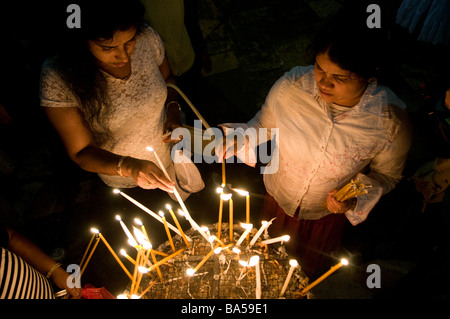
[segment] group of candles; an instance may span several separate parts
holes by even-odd
[[[127,269],[101,233],[95,228],[91,229],[93,236],[83,256],[80,266],[82,275],[100,239],[102,240],[115,259],[124,271],[131,281],[131,287],[128,295],[122,295],[118,298],[141,298],[157,281],[152,281],[147,288],[138,294],[143,275],[155,270],[162,281],[162,274],[159,267],[184,251],[184,248],[176,250],[170,230],[180,236],[188,249],[191,245],[192,239],[185,234],[171,206],[167,203],[166,208],[170,214],[176,226],[168,222],[162,210],[157,214],[120,190],[115,189],[113,192],[121,195],[163,224],[165,229],[172,252],[170,255],[153,249],[145,227],[139,219],[134,219],[138,227],[133,226],[133,235],[119,216],[116,217],[128,239],[128,243],[137,250],[135,260],[123,249],[119,252],[134,266],[133,274]],[[250,196],[248,191],[232,188],[225,184],[225,179],[223,175],[223,184],[216,190],[220,194],[219,213],[219,218],[217,226],[217,236],[210,236],[207,228],[201,227],[194,221],[175,188],[174,193],[181,207],[178,211],[180,215],[185,217],[192,227],[211,245],[211,249],[195,267],[187,269],[186,274],[192,277],[213,254],[218,254],[224,249],[231,249],[235,253],[240,254],[240,247],[244,240],[247,240],[246,250],[250,251],[262,234],[271,224],[273,220],[261,222],[261,226],[250,241],[250,234],[254,226],[250,222]],[[234,244],[233,217],[233,202],[231,190],[246,197],[246,218],[245,223],[239,223],[244,230],[238,240]],[[247,261],[239,260],[240,264],[245,267],[255,267],[256,277],[256,286],[255,295],[257,299],[261,298],[261,281],[259,256],[254,255]],[[229,212],[229,244],[225,245],[221,238],[223,205],[228,200]],[[344,259],[307,287],[302,290],[301,294],[304,294],[340,267],[349,263]],[[299,266],[297,260],[291,259],[289,271],[279,296],[283,298],[295,269]],[[286,242],[291,238],[287,235],[264,240],[259,243],[265,245],[281,242]],[[148,150],[153,152],[159,165],[168,179],[170,179],[168,174],[155,151],[149,146]],[[165,257],[158,261],[155,255],[160,255]],[[97,240],[91,248],[95,238]],[[213,245],[214,240],[218,242]]]

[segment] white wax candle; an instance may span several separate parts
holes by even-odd
[[[255,295],[256,293],[256,299],[261,299],[261,280],[260,269],[259,256],[255,256],[251,257],[249,262],[249,266],[255,266],[256,278],[256,290]]]
[[[240,246],[240,245],[245,238],[249,233],[252,230],[253,226],[252,224],[242,223],[241,224],[241,225],[245,230],[242,234],[241,236],[236,243],[236,246]]]
[[[289,235],[285,235],[281,236],[274,238],[262,241],[261,244],[268,245],[266,244],[271,244],[277,242],[283,241],[287,241],[291,238],[290,237]]]
[[[154,218],[162,223],[164,223],[161,217],[134,199],[128,195],[117,189],[116,188],[113,192],[118,193],[143,210]],[[181,236],[180,232],[176,227],[169,223],[167,223],[169,228],[173,230],[173,231]],[[191,242],[193,240],[186,235],[187,239]]]
[[[281,297],[283,296],[287,288],[293,273],[294,269],[298,266],[298,262],[294,259],[291,259],[289,263],[290,263],[290,267],[291,266],[284,284],[281,291],[280,296]]]
[[[249,247],[251,247],[255,244],[257,240],[261,235],[265,229],[270,226],[273,220],[272,218],[272,220],[268,222],[266,221],[262,221],[261,223],[262,225],[258,231],[253,238],[249,245]]]
[[[138,244],[131,233],[121,219],[122,218],[118,215],[116,215],[116,220],[118,220],[121,226],[128,238],[129,244],[134,247],[136,247]]]

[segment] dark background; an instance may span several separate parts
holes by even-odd
[[[10,117],[2,116],[0,124],[0,218],[29,237],[55,258],[67,264],[78,263],[91,236],[89,229],[97,226],[117,252],[125,245],[125,237],[114,216],[119,213],[129,226],[135,217],[143,220],[155,246],[166,240],[163,227],[149,216],[104,185],[95,174],[84,172],[68,159],[60,142],[39,106],[39,75],[41,63],[58,43],[58,28],[68,15],[65,5],[42,1],[22,1],[9,4],[1,7],[1,65],[0,98]],[[351,266],[341,270],[316,287],[314,291],[318,298],[357,299],[418,297],[448,300],[448,226],[448,205],[433,205],[424,213],[420,213],[423,199],[409,178],[420,165],[434,158],[420,129],[422,117],[442,95],[444,78],[448,76],[448,47],[418,41],[417,36],[395,24],[395,15],[401,1],[371,1],[380,4],[384,27],[391,28],[391,53],[393,75],[389,84],[392,90],[407,103],[410,117],[415,127],[414,141],[405,170],[405,178],[394,191],[383,198],[364,223],[355,227],[349,225],[345,232],[343,252],[351,257]],[[226,122],[246,122],[257,112],[272,84],[285,72],[297,65],[311,65],[308,49],[315,32],[343,6],[353,2],[340,0],[291,1],[249,0],[199,0],[200,23],[213,66],[212,73],[204,76],[200,82],[201,94],[195,105],[211,127]],[[221,182],[221,165],[203,163],[199,165],[207,188],[187,199],[186,205],[199,225],[217,223],[218,197],[214,190]],[[127,278],[104,246],[100,244],[83,277],[83,283],[106,288],[116,296],[127,286]],[[259,171],[241,164],[227,164],[227,182],[251,192],[252,217],[256,222],[265,192]],[[134,189],[124,191],[157,213],[167,202],[176,205],[164,192]],[[383,284],[379,290],[366,287],[367,264],[380,264]],[[235,220],[243,220],[245,202],[236,199]]]

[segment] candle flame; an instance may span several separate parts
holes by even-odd
[[[214,249],[214,253],[217,254],[218,254],[222,251],[222,247],[216,247],[218,248]]]
[[[146,238],[146,237],[140,230],[133,226],[133,231],[139,244],[145,248],[143,249],[150,249],[152,246],[148,241]]]
[[[249,223],[240,223],[241,227],[247,230],[250,229],[254,228],[253,227],[253,224]]]
[[[143,266],[139,266],[138,269],[141,273],[145,273],[144,274],[149,272],[149,269]]]
[[[121,249],[120,251],[121,255],[125,256],[126,257],[128,255],[124,249]]]
[[[340,262],[342,265],[348,265],[349,263],[347,259],[343,258],[342,258]]]
[[[290,236],[289,235],[285,235],[283,236],[282,237],[283,241],[289,241],[290,240]]]
[[[171,206],[172,205],[166,204],[165,206],[167,210],[171,210],[172,209]]]
[[[178,214],[182,216],[185,216],[185,212],[183,210],[179,209],[178,210]]]
[[[249,261],[249,266],[252,267],[250,266],[255,266],[259,261],[260,257],[256,255],[254,256],[252,256]]]
[[[122,192],[118,189],[113,189],[113,193],[118,194]]]
[[[128,299],[128,298],[125,294],[121,294],[117,296],[117,299]]]
[[[221,187],[217,187],[216,190],[217,194],[218,192],[219,194],[223,192],[223,188]]]
[[[232,198],[232,194],[228,193],[221,193],[220,198],[221,196],[222,200],[227,201],[225,200],[230,200]]]
[[[121,221],[122,220],[120,216],[118,215],[116,215],[115,218],[117,221]]]
[[[241,260],[239,260],[239,264],[240,264],[245,267],[248,267],[249,266],[248,262]]]
[[[193,276],[195,274],[195,270],[192,268],[190,268],[186,270],[186,274],[189,276]]]
[[[289,262],[289,264],[293,267],[297,267],[298,265],[298,264],[297,260],[293,259],[292,258]]]
[[[244,190],[240,189],[233,188],[232,190],[243,196],[248,196],[249,194],[249,192]]]
[[[134,220],[136,224],[138,224],[140,226],[144,225],[143,224],[141,220],[137,218],[134,219]]]
[[[162,217],[164,217],[164,213],[161,211],[159,211],[158,214]]]
[[[233,247],[232,251],[236,253],[237,254],[238,254],[242,251],[238,248],[236,247]]]
[[[149,151],[153,152],[154,150],[151,146],[147,146],[146,149]]]
[[[99,234],[101,232],[99,230],[95,228],[91,228],[90,231],[95,234]]]

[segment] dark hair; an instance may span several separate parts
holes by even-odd
[[[381,71],[385,63],[384,52],[386,52],[388,43],[387,31],[382,22],[382,28],[369,28],[367,24],[367,18],[370,13],[367,13],[367,6],[354,4],[350,7],[347,7],[330,19],[316,36],[311,49],[314,57],[318,54],[327,53],[332,62],[336,63],[341,68],[352,72],[366,79],[373,77],[378,78]]]
[[[78,99],[85,119],[85,124],[90,128],[98,142],[104,141],[105,137],[98,133],[95,127],[94,122],[102,126],[107,133],[108,131],[103,125],[105,119],[108,115],[108,108],[110,104],[107,98],[107,81],[97,65],[95,58],[88,49],[88,41],[98,39],[111,39],[116,31],[123,31],[135,26],[138,32],[142,32],[144,9],[143,5],[137,0],[83,0],[70,2],[80,5],[81,13],[81,28],[69,29],[66,25],[66,21],[60,21],[64,30],[60,34],[61,41],[53,60],[54,66],[61,77]],[[101,117],[99,111],[104,111]]]

